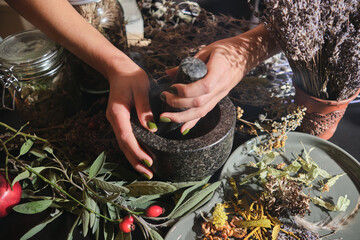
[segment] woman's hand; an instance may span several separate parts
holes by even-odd
[[[152,178],[153,174],[148,167],[152,165],[152,159],[139,145],[133,134],[130,121],[130,110],[134,105],[137,110],[137,114],[141,124],[146,128],[152,131],[156,131],[156,125],[151,123],[153,117],[150,110],[148,97],[149,83],[147,76],[144,71],[122,52],[115,47],[99,32],[94,28],[80,15],[76,11],[67,0],[47,1],[39,0],[25,1],[5,0],[18,12],[55,41],[59,43],[81,59],[104,75],[109,80],[110,86],[110,92],[107,111],[107,117],[113,128],[120,147],[129,161],[135,169],[149,179]]]
[[[231,89],[237,85],[247,72],[271,55],[277,51],[276,44],[270,40],[269,34],[261,24],[259,26],[245,33],[235,37],[217,41],[209,45],[197,53],[195,56],[202,60],[207,64],[208,72],[206,76],[202,79],[190,84],[173,84],[169,91],[163,92],[163,99],[171,106],[177,108],[189,108],[182,112],[166,112],[161,114],[160,119],[166,122],[172,121],[173,122],[184,123],[180,130],[185,135],[197,122],[201,118],[214,108],[218,102],[228,94]],[[167,72],[171,77],[175,75],[177,69],[172,69]]]
[[[130,121],[130,111],[133,106],[135,106],[138,118],[142,126],[153,132],[157,130],[150,107],[148,95],[149,91],[149,81],[145,72],[139,67],[136,64],[129,61],[126,66],[122,65],[121,70],[115,69],[109,73],[108,77],[110,84],[110,90],[106,115],[115,133],[119,146],[134,169],[143,174],[146,178],[151,179],[153,174],[149,168],[152,164],[152,159],[140,146],[133,133]],[[126,73],[123,69],[127,69]]]

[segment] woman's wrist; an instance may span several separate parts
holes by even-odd
[[[279,47],[278,47],[276,43],[271,37],[269,32],[265,28],[262,24],[261,24],[256,27],[244,33],[234,37],[234,40],[238,46],[237,50],[241,52],[240,57],[246,62],[245,67],[245,72],[249,71],[268,58],[281,51]]]

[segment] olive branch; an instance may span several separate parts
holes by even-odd
[[[18,181],[22,184],[24,196],[28,201],[13,208],[19,213],[34,214],[51,208],[56,210],[44,221],[27,232],[21,239],[28,239],[43,229],[46,225],[65,212],[69,212],[78,215],[67,237],[72,238],[73,231],[81,220],[83,233],[85,237],[90,231],[94,234],[98,234],[102,231],[107,239],[131,239],[131,235],[116,230],[115,224],[121,222],[125,216],[132,215],[143,233],[145,239],[163,239],[157,228],[171,226],[179,218],[195,210],[209,200],[221,182],[208,184],[210,176],[201,181],[175,183],[156,181],[142,181],[138,179],[130,181],[122,179],[121,176],[124,170],[119,169],[116,163],[106,162],[106,156],[104,152],[99,155],[91,165],[66,157],[62,150],[53,145],[46,139],[24,132],[27,123],[17,130],[4,123],[0,122],[0,126],[6,129],[7,133],[0,136],[0,152],[5,154],[4,168],[0,170],[5,172],[6,179],[11,186]],[[166,209],[165,216],[150,218],[145,216],[145,209],[152,204],[168,201],[169,198],[176,199],[172,205]],[[104,221],[104,227],[100,226],[100,221]],[[16,175],[12,181],[10,175]]]

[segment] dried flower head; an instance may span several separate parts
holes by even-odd
[[[310,197],[302,192],[302,185],[295,181],[284,178],[280,180],[273,176],[268,176],[268,180],[265,184],[265,189],[261,199],[266,203],[265,206],[267,210],[276,216],[290,215],[294,216],[297,215],[304,216],[310,213]]]

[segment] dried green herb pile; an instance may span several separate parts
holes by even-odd
[[[264,24],[273,35],[287,57],[294,73],[293,82],[304,91],[311,95],[322,99],[339,100],[347,99],[349,96],[353,95],[360,86],[360,4],[359,0],[316,0],[312,1],[304,0],[265,0],[266,9],[262,18]]]

